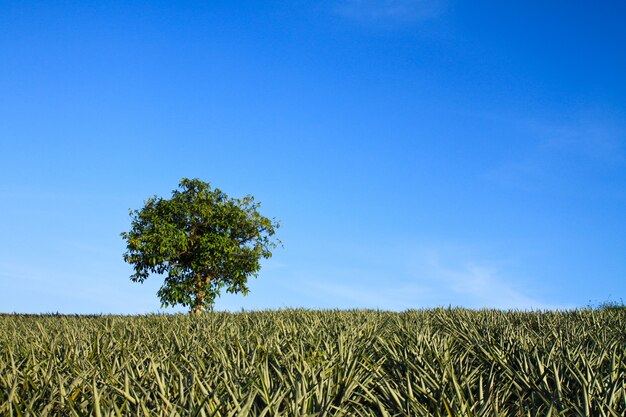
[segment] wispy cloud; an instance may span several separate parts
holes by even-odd
[[[621,162],[625,159],[626,143],[626,130],[610,123],[597,120],[585,119],[563,124],[532,122],[529,127],[543,139],[543,147],[550,151],[576,154],[606,162]]]
[[[361,22],[394,23],[411,23],[435,17],[440,13],[441,7],[441,0],[341,0],[335,7],[334,11],[341,16]]]
[[[450,254],[446,257],[439,252],[429,251],[417,254],[415,264],[417,276],[437,289],[433,292],[444,295],[437,298],[455,300],[463,300],[462,305],[474,308],[527,309],[542,309],[557,308],[558,306],[545,304],[529,295],[527,290],[519,288],[521,284],[528,286],[532,280],[515,278],[509,275],[496,263],[462,258],[449,260]]]
[[[327,302],[320,307],[331,306],[335,308],[370,308],[397,311],[415,308],[421,304],[417,301],[425,301],[425,295],[430,292],[426,287],[413,283],[395,283],[391,286],[382,284],[386,281],[381,279],[378,284],[366,283],[357,283],[350,279],[344,280],[308,280],[301,281],[309,294],[316,294],[317,299],[323,299]]]
[[[568,189],[565,182],[577,177],[585,169],[587,174],[595,172],[608,172],[608,170],[622,169],[626,161],[626,127],[621,122],[589,112],[580,113],[577,117],[570,117],[559,120],[549,120],[534,118],[493,118],[493,122],[507,125],[517,136],[527,140],[519,142],[519,146],[514,158],[508,160],[500,161],[485,172],[485,178],[504,186],[526,191],[538,191],[549,187],[552,193],[555,189]]]
[[[71,266],[35,264],[24,262],[7,262],[0,259],[0,312],[46,313],[51,312],[88,314],[109,313],[134,314],[159,311],[159,304],[155,295],[159,284],[157,278],[143,285],[131,283],[125,271],[120,270],[111,275],[112,270],[105,271],[93,270],[80,270]]]
[[[547,289],[540,288],[534,279],[522,276],[516,269],[513,261],[491,261],[485,260],[468,249],[443,245],[427,245],[408,249],[376,248],[377,257],[364,256],[351,267],[328,269],[298,273],[297,289],[307,308],[376,308],[399,311],[417,308],[427,308],[452,305],[470,308],[528,309],[553,309],[566,307],[545,303],[540,300],[542,292]],[[383,257],[384,265],[379,262]]]

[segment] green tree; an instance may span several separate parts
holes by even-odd
[[[271,250],[281,242],[273,237],[279,225],[277,221],[262,216],[258,211],[260,204],[249,195],[241,199],[230,198],[218,188],[212,189],[210,185],[197,179],[183,178],[178,189],[173,191],[170,200],[155,196],[147,200],[142,210],[130,210],[132,221],[130,231],[120,234],[127,244],[127,250],[123,256],[125,261],[134,266],[134,274],[129,278],[135,282],[143,282],[152,273],[165,275],[164,282],[157,294],[163,306],[172,306],[179,304],[189,307],[191,312],[199,314],[206,308],[211,308],[221,289],[226,287],[227,292],[247,294],[249,290],[246,284],[250,276],[257,276],[260,266],[260,259],[272,257]]]

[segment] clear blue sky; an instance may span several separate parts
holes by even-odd
[[[626,296],[626,3],[563,1],[469,2],[439,0],[332,0],[312,2],[299,1],[0,2],[0,312],[143,313],[160,311],[156,292],[163,281],[155,275],[142,285],[130,282],[131,267],[121,260],[125,246],[119,234],[130,228],[129,208],[137,209],[150,195],[169,196],[182,177],[199,178],[237,198],[250,193],[262,202],[262,214],[281,220],[279,235],[284,245],[250,283],[251,294],[221,296],[215,308],[230,310],[292,307],[405,309],[449,306],[527,309],[574,308]]]

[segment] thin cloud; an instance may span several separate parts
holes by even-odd
[[[425,274],[431,282],[439,282],[443,290],[455,295],[454,299],[460,296],[466,301],[468,306],[507,309],[545,309],[551,307],[527,295],[516,287],[513,282],[509,279],[495,266],[471,261],[455,267],[443,264],[437,256],[429,260],[426,266]]]
[[[307,281],[302,282],[307,288],[319,297],[332,302],[332,305],[339,307],[383,309],[383,310],[398,311],[419,307],[414,301],[428,292],[424,287],[414,284],[396,284],[392,287],[374,287],[370,285],[343,283],[325,280]]]
[[[516,263],[511,261],[493,262],[485,261],[472,250],[457,247],[432,249],[432,245],[407,250],[388,247],[373,251],[374,255],[351,260],[358,263],[351,267],[327,268],[298,273],[294,290],[304,296],[306,308],[376,308],[395,311],[453,305],[468,308],[518,309],[522,310],[567,308],[568,307],[548,304],[538,298],[543,290],[532,278],[520,276],[515,271]],[[375,263],[375,259],[384,259],[384,265]]]
[[[546,189],[550,183],[550,189],[554,190],[557,185],[567,185],[562,183],[563,178],[572,178],[584,168],[597,172],[622,168],[626,162],[626,128],[622,123],[588,112],[577,117],[559,121],[551,121],[525,118],[507,120],[496,119],[497,122],[506,123],[519,135],[525,136],[527,145],[519,151],[515,159],[501,162],[485,172],[485,178],[504,186],[534,192]]]
[[[533,280],[516,277],[509,271],[504,270],[505,262],[498,263],[480,260],[462,253],[462,250],[457,251],[425,250],[419,250],[413,255],[412,268],[412,273],[417,281],[430,289],[431,301],[439,305],[450,305],[474,308],[518,309],[523,310],[565,308],[561,306],[549,305],[533,297],[530,293],[541,292],[540,288],[533,288]]]
[[[552,151],[577,154],[606,162],[621,162],[625,159],[624,150],[624,143],[626,139],[626,131],[613,125],[593,120],[584,120],[569,124],[532,123],[531,127],[544,141],[543,145],[545,149]]]
[[[335,13],[344,17],[361,22],[396,23],[411,23],[435,17],[440,13],[441,7],[441,2],[437,0],[341,0],[335,7]]]
[[[159,304],[155,294],[158,287],[157,279],[140,286],[130,282],[125,271],[120,269],[120,273],[111,277],[108,272],[93,270],[87,274],[78,268],[70,267],[60,269],[59,265],[29,265],[25,262],[8,263],[0,260],[0,312],[46,313],[57,312],[68,314],[97,314],[101,313],[134,314],[159,311]],[[24,287],[28,289],[28,302],[24,302],[18,295],[23,295]]]

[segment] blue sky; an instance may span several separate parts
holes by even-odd
[[[153,275],[143,285],[130,282],[131,267],[121,260],[125,246],[119,234],[130,228],[129,208],[137,209],[152,195],[167,197],[183,177],[201,178],[236,198],[250,193],[262,202],[262,214],[281,220],[279,235],[284,244],[250,283],[251,294],[222,296],[215,305],[220,310],[283,308],[374,308],[397,310],[443,306],[514,309],[567,309],[626,297],[626,9],[625,2],[466,2],[438,0],[333,0],[311,2],[299,1],[245,2],[0,2],[0,312],[129,313],[159,312],[156,292],[163,281]]]

